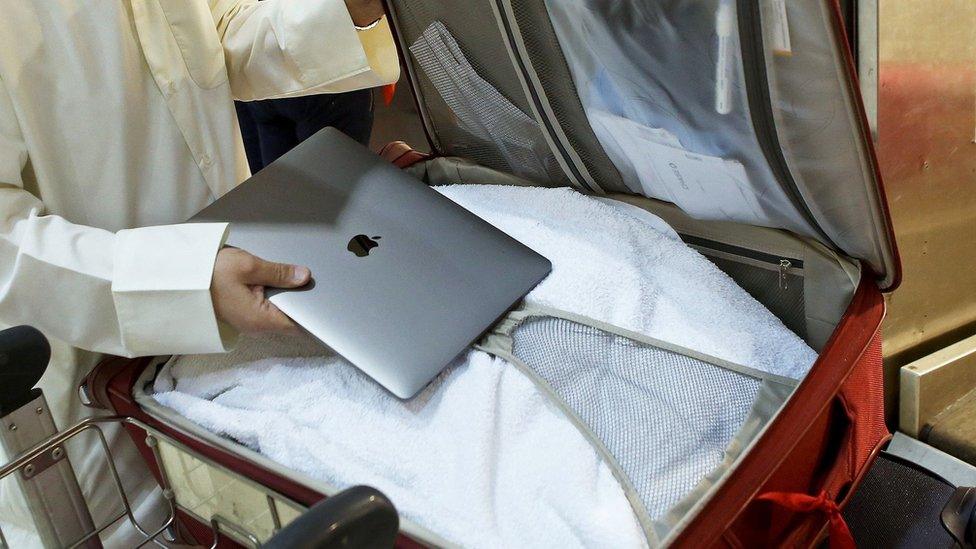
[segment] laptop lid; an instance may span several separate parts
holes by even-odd
[[[194,216],[191,222],[230,221],[229,243],[266,260],[304,265],[311,269],[313,281],[300,290],[269,292],[270,300],[306,330],[400,398],[410,398],[488,329],[551,271],[551,264],[545,258],[334,129],[326,127]]]

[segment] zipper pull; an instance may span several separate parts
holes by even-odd
[[[791,260],[785,259],[781,259],[779,265],[779,286],[781,290],[788,290],[788,278],[789,270],[792,266]]]

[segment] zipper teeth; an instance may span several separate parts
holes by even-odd
[[[498,0],[495,3],[503,30],[510,44],[516,67],[521,74],[526,83],[526,88],[529,93],[529,97],[539,115],[542,125],[542,130],[548,133],[549,139],[558,150],[553,152],[560,155],[564,163],[572,173],[570,174],[575,183],[590,193],[595,193],[595,189],[590,186],[573,162],[570,156],[556,134],[551,121],[545,114],[544,106],[539,98],[538,92],[533,85],[531,77],[517,48],[516,39],[503,2]]]
[[[736,16],[738,21],[739,37],[743,69],[747,76],[745,80],[748,103],[755,133],[763,153],[777,180],[781,183],[792,203],[824,242],[836,247],[832,241],[816,220],[812,212],[804,201],[784,156],[776,128],[765,65],[765,54],[763,42],[763,29],[760,10],[760,3],[756,0],[737,0]]]
[[[684,234],[679,234],[684,242],[694,247],[738,256],[767,264],[780,270],[783,261],[788,261],[790,264],[790,270],[798,270],[803,268],[804,263],[801,259],[785,257],[738,246],[714,241],[702,238]]]

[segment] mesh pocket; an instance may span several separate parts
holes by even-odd
[[[780,273],[709,254],[707,250],[702,250],[703,255],[734,280],[741,287],[754,298],[765,306],[791,330],[803,339],[807,339],[808,333],[805,313],[804,294],[804,277],[794,274],[789,274],[784,277]]]
[[[535,120],[518,108],[476,72],[453,36],[440,21],[432,22],[409,48],[412,55],[440,96],[456,117],[459,125],[473,140],[491,144],[491,149],[501,154],[510,172],[532,179],[548,179],[549,172],[558,168]]]
[[[513,354],[545,381],[556,394],[604,445],[631,483],[651,518],[659,518],[697,485],[702,478],[720,463],[729,444],[749,414],[761,384],[759,380],[677,353],[645,345],[574,322],[550,317],[538,317],[526,321],[513,332]]]

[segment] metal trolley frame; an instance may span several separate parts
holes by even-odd
[[[307,510],[279,495],[266,494],[265,501],[269,527],[261,536],[218,513],[202,517],[178,505],[176,494],[165,467],[160,467],[158,480],[166,513],[161,525],[149,529],[139,522],[123,483],[106,434],[106,427],[145,433],[145,443],[159,464],[164,463],[163,451],[168,446],[193,455],[182,445],[135,418],[123,416],[89,417],[62,431],[58,430],[43,392],[34,387],[46,368],[51,354],[47,339],[35,329],[23,326],[0,331],[0,445],[13,460],[0,466],[0,482],[16,482],[26,502],[43,547],[96,549],[102,547],[100,535],[113,527],[127,524],[140,539],[134,547],[156,546],[164,549],[208,542],[212,549],[233,545],[261,548],[356,546],[392,547],[398,532],[399,520],[395,508],[383,494],[373,488],[362,486],[352,487],[321,501]],[[85,433],[94,435],[96,449],[104,459],[120,503],[121,510],[95,525],[67,451],[68,442]],[[188,539],[180,525],[181,514],[203,524],[209,524],[212,535],[210,540]],[[9,544],[0,525],[0,549],[11,549]],[[192,455],[210,467],[215,465],[201,457]],[[288,512],[287,522],[281,515],[286,508]]]

